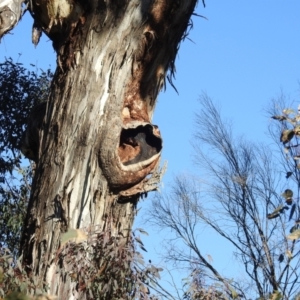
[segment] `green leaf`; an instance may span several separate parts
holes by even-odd
[[[292,203],[293,191],[289,189],[287,189],[283,192],[281,196],[286,199],[287,204],[291,205]]]
[[[280,254],[278,260],[280,263],[284,261],[284,255],[282,254]]]
[[[231,287],[229,287],[231,292],[231,295],[233,299],[238,299],[239,296],[238,293],[235,291],[236,290]]]
[[[8,294],[4,299],[5,300],[30,300],[30,298],[26,296],[27,295],[22,293],[16,292],[12,292]]]
[[[298,229],[294,231],[286,237],[289,239],[290,240],[296,240],[300,238],[300,229]]]
[[[136,230],[137,230],[141,233],[148,236],[149,235],[146,231],[141,228],[137,228]]]
[[[285,116],[272,116],[271,118],[279,121],[283,121],[287,119]]]
[[[138,242],[141,246],[145,246],[144,245],[140,238],[139,237],[135,237],[136,242]]]
[[[276,218],[285,210],[290,209],[286,206],[281,205],[275,209],[272,213],[268,214],[267,213],[267,218],[269,219],[273,219]]]
[[[283,197],[287,199],[288,198],[294,197],[293,196],[293,191],[289,189],[286,189],[282,195]]]
[[[300,134],[300,125],[296,125],[298,126],[295,126],[294,131],[295,135],[299,136]]]
[[[282,112],[286,115],[292,114],[296,114],[294,110],[292,109],[286,108],[288,109],[284,109]]]
[[[280,139],[281,142],[285,144],[286,143],[290,142],[291,140],[294,136],[294,130],[286,130],[282,131]]]
[[[140,246],[140,247],[143,251],[148,252],[143,246]]]
[[[288,171],[286,174],[286,179],[287,179],[294,173],[289,171]]]
[[[286,255],[290,260],[292,257],[292,252],[290,250],[286,250]]]
[[[292,227],[291,226],[290,233],[292,233],[296,230],[297,230],[298,227],[297,224],[295,225]]]
[[[275,292],[271,295],[270,300],[281,300],[282,298],[282,296],[280,292],[278,291],[273,291]]]
[[[62,234],[61,238],[61,242],[62,246],[68,242],[69,241],[73,239],[75,239],[75,243],[77,243],[77,244],[83,241],[87,240],[87,236],[82,230],[78,229],[69,229],[66,233]]]

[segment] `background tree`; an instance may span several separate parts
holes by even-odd
[[[81,282],[70,274],[70,262],[65,258],[75,253],[74,259],[82,254],[69,248],[61,251],[61,236],[71,228],[87,235],[89,240],[99,241],[97,245],[88,244],[94,252],[102,243],[101,235],[104,231],[111,244],[115,246],[126,245],[134,217],[136,203],[141,195],[156,189],[160,179],[159,162],[162,146],[162,141],[158,128],[150,123],[157,96],[164,84],[168,70],[172,78],[178,48],[190,25],[190,19],[196,4],[196,0],[174,2],[170,0],[144,1],[136,0],[126,1],[78,0],[71,3],[67,1],[40,1],[32,0],[25,3],[34,20],[32,41],[37,44],[42,31],[49,37],[57,54],[58,65],[52,82],[50,95],[46,104],[36,109],[29,122],[24,148],[37,163],[21,243],[24,265],[37,282],[49,288],[49,293],[56,295],[60,299],[89,298],[86,287],[90,279],[80,277]],[[0,6],[1,17],[11,21],[10,28],[5,21],[1,23],[0,36],[13,27],[21,15],[20,2],[9,0]],[[113,261],[94,255],[90,252],[88,258],[92,270],[110,269]],[[111,277],[104,280],[98,298],[113,299],[113,284],[118,289],[118,281]],[[89,272],[89,278],[94,278],[98,273]]]
[[[38,103],[46,101],[52,76],[50,69],[46,72],[28,71],[23,67],[21,63],[15,63],[10,59],[6,59],[0,66],[0,150],[1,154],[0,161],[0,244],[7,247],[13,253],[14,257],[17,257],[19,249],[21,230],[24,219],[29,197],[32,173],[32,165],[24,163],[21,158],[20,146],[22,137],[24,133],[29,113],[33,106],[37,105]]]
[[[165,258],[179,266],[188,267],[192,270],[201,270],[209,285],[217,282],[222,284],[221,290],[226,292],[230,298],[248,298],[256,294],[262,299],[273,297],[280,299],[293,299],[299,292],[299,276],[297,271],[300,263],[299,250],[296,246],[295,239],[291,240],[288,232],[298,228],[297,221],[299,217],[298,196],[293,197],[290,193],[293,185],[294,194],[298,195],[299,189],[296,174],[294,175],[295,183],[291,182],[291,173],[285,173],[286,162],[282,161],[278,165],[278,157],[273,155],[272,148],[259,144],[251,143],[242,138],[234,138],[230,124],[222,120],[219,110],[214,105],[208,96],[203,95],[200,100],[202,108],[200,113],[196,117],[196,130],[194,147],[196,151],[195,160],[200,167],[207,172],[205,176],[206,180],[191,178],[185,176],[176,178],[171,192],[165,195],[157,194],[149,211],[149,221],[161,229],[171,229],[174,234],[165,253]],[[235,278],[231,280],[214,268],[212,262],[201,253],[201,241],[198,237],[198,229],[203,224],[207,225],[222,237],[231,243],[234,248],[234,253],[244,267],[248,280],[244,282]],[[293,168],[288,170],[293,173],[299,171],[293,164]],[[284,181],[282,174],[287,174],[288,183]],[[277,132],[278,141],[281,131]]]

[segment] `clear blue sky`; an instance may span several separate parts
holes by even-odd
[[[217,102],[221,104],[223,115],[233,120],[234,132],[238,135],[242,134],[251,139],[263,141],[269,120],[263,110],[272,98],[279,94],[281,89],[288,94],[295,100],[299,100],[300,44],[300,1],[296,0],[282,1],[261,0],[243,1],[230,0],[214,1],[207,0],[205,10],[200,1],[196,12],[209,20],[197,17],[193,17],[194,26],[189,36],[192,42],[187,39],[182,43],[177,60],[176,66],[177,70],[175,83],[179,96],[168,84],[166,92],[162,92],[158,100],[153,122],[160,127],[164,140],[163,160],[168,160],[168,170],[163,180],[165,187],[171,181],[174,174],[183,171],[194,171],[191,156],[193,152],[190,143],[194,129],[194,114],[199,107],[197,100],[203,90]],[[23,53],[19,61],[26,64],[33,63],[44,69],[51,65],[53,69],[55,65],[55,56],[51,43],[45,36],[36,49],[31,43],[31,23],[28,15],[13,32],[13,34],[5,37],[0,44],[0,61],[6,56],[16,59],[19,53]],[[225,251],[220,254],[220,247],[219,242],[210,232],[202,235],[203,252],[212,255],[215,264],[225,273],[230,272],[233,259],[230,248],[222,247]],[[152,245],[159,249],[159,238],[155,233],[144,241],[153,259]],[[142,202],[142,207],[147,205],[148,200]]]

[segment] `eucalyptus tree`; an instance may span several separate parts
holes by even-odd
[[[157,194],[148,213],[147,219],[161,230],[165,229],[173,231],[164,256],[178,267],[187,267],[202,276],[202,282],[214,287],[216,283],[220,293],[225,294],[231,299],[249,299],[255,295],[262,299],[293,299],[299,295],[299,284],[300,250],[297,241],[300,236],[299,226],[300,210],[298,203],[300,187],[299,182],[299,113],[290,109],[273,109],[271,117],[279,121],[278,125],[273,122],[273,136],[278,144],[272,147],[260,143],[247,141],[246,138],[237,138],[233,135],[231,123],[223,120],[219,110],[205,93],[200,99],[201,110],[196,116],[195,135],[193,141],[195,152],[194,160],[199,166],[200,174],[196,176],[177,176],[170,192]],[[203,254],[202,244],[206,242],[199,233],[203,226],[211,228],[222,239],[230,243],[245,275],[241,281],[238,276],[231,277],[218,269],[210,258]],[[283,154],[279,156],[276,149]]]
[[[16,259],[18,252],[22,225],[27,206],[30,190],[32,174],[32,164],[24,164],[22,158],[20,149],[21,141],[27,121],[28,115],[33,106],[47,100],[48,93],[52,75],[50,70],[38,72],[33,66],[30,72],[21,63],[17,63],[9,58],[0,64],[0,169],[0,245],[6,245]]]
[[[66,264],[66,253],[61,243],[61,235],[71,229],[77,229],[86,234],[94,234],[92,240],[105,231],[109,235],[111,243],[114,237],[128,239],[135,213],[135,204],[141,196],[157,188],[162,172],[158,167],[162,148],[162,138],[158,128],[151,121],[157,97],[167,77],[171,80],[174,70],[176,55],[181,41],[186,36],[197,1],[193,0],[176,1],[170,0],[93,0],[83,1],[5,0],[0,3],[0,38],[17,24],[25,10],[29,11],[33,20],[32,41],[37,45],[41,34],[46,34],[51,41],[57,54],[57,65],[47,102],[35,108],[32,112],[22,148],[25,154],[37,163],[21,243],[22,263],[39,284],[49,287],[48,292],[61,299],[88,298],[86,286],[89,282],[79,283]],[[111,287],[118,283],[110,277],[103,286],[99,285],[100,298],[112,300]],[[97,257],[89,263],[108,274],[112,261],[104,261],[103,257]]]

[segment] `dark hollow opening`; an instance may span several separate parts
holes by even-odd
[[[160,152],[162,148],[162,140],[160,136],[156,132],[158,133],[157,126],[148,124],[146,125],[141,125],[135,128],[126,129],[122,129],[120,137],[119,155],[121,160],[124,165],[129,165],[144,161],[150,158]]]

